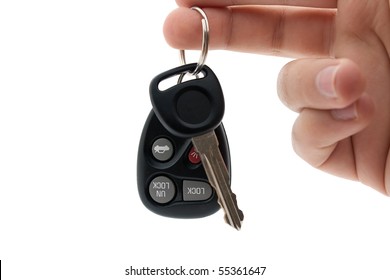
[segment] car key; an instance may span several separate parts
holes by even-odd
[[[238,207],[236,197],[230,187],[230,180],[228,171],[220,152],[218,140],[215,134],[214,129],[221,123],[224,112],[224,100],[222,90],[218,80],[216,76],[210,68],[204,65],[201,72],[203,77],[180,83],[162,92],[159,88],[160,83],[164,80],[173,76],[193,71],[197,65],[195,64],[189,64],[178,67],[161,74],[152,80],[150,87],[150,95],[154,110],[160,121],[169,132],[180,137],[191,138],[194,145],[200,155],[203,165],[210,183],[217,193],[218,197],[218,202],[225,212],[225,221],[236,229],[240,229],[243,218],[243,213]]]
[[[148,209],[157,214],[168,217],[177,218],[200,218],[213,214],[220,209],[214,189],[209,185],[207,176],[201,164],[199,156],[195,151],[190,138],[180,137],[175,136],[165,129],[152,109],[144,125],[139,145],[137,165],[137,173],[138,189],[141,200]],[[222,124],[215,129],[220,145],[220,149],[230,175],[230,156],[228,142],[225,131]]]

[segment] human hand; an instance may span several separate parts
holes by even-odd
[[[341,177],[359,181],[385,194],[390,194],[390,59],[390,9],[388,0],[339,0],[316,0],[312,1],[296,0],[176,0],[180,7],[169,15],[164,26],[164,33],[167,41],[172,47],[180,49],[197,49],[201,39],[201,27],[198,13],[187,8],[194,6],[202,7],[208,16],[210,27],[210,48],[299,58],[287,64],[280,72],[278,83],[278,95],[285,105],[300,114],[293,127],[292,138],[293,146],[298,155],[315,167]]]

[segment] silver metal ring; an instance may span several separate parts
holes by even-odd
[[[198,11],[202,17],[202,29],[203,33],[202,38],[202,46],[201,55],[199,60],[197,64],[197,66],[193,72],[189,73],[193,75],[198,75],[201,71],[205,63],[207,56],[208,52],[209,40],[209,24],[208,19],[206,14],[201,8],[197,7],[193,7],[190,9]],[[182,65],[186,64],[185,52],[184,50],[180,50],[180,60]]]

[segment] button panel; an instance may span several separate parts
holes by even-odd
[[[209,183],[207,176],[200,160],[200,157],[193,148],[192,142],[190,138],[179,137],[173,134],[164,127],[157,117],[153,110],[146,121],[141,137],[138,151],[137,168],[137,181],[138,189],[142,202],[148,209],[157,214],[168,217],[183,218],[201,218],[212,214],[218,211],[220,207],[216,193]],[[230,174],[230,156],[226,134],[221,124],[215,131],[219,142],[219,147]]]

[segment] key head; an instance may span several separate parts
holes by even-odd
[[[214,73],[208,66],[204,65],[201,72],[204,77],[179,83],[165,90],[159,90],[159,84],[168,78],[192,71],[196,68],[196,63],[178,67],[165,72],[155,77],[150,84],[150,95],[154,110],[159,120],[169,132],[179,137],[190,138],[201,135],[207,132],[214,130],[221,123],[224,113],[224,99],[222,89],[217,77]]]

